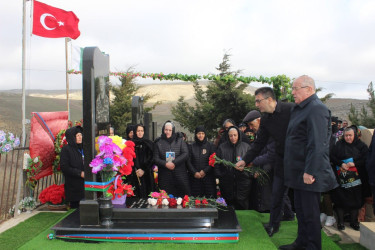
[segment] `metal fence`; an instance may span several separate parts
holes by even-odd
[[[25,185],[26,181],[26,174],[23,169],[23,165],[24,153],[29,153],[29,147],[23,148],[16,148],[7,154],[3,155],[0,155],[0,223],[7,219],[11,218],[10,210],[14,207],[15,209],[14,216],[17,216],[18,206],[20,201],[25,197],[29,196],[33,196],[37,202],[37,206],[41,204],[38,198],[41,191],[45,188],[53,184],[54,180],[52,175],[42,178],[38,182],[34,190],[32,191]],[[63,182],[62,175],[57,175],[57,185]]]

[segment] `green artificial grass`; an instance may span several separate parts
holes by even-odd
[[[57,221],[67,214],[66,213],[62,214],[63,213],[39,213],[34,216],[30,218],[25,221],[20,223],[16,226],[0,234],[0,249],[4,250],[7,249],[15,249],[21,246],[32,239],[37,235],[41,233],[42,231],[47,230],[57,222]]]
[[[263,214],[252,211],[237,211],[236,213],[242,229],[238,243],[207,244],[207,243],[198,244],[184,243],[128,243],[106,242],[95,243],[91,242],[86,243],[80,242],[65,241],[58,239],[48,240],[47,235],[54,232],[49,229],[68,214],[57,213],[40,213],[0,235],[0,249],[13,249],[17,248],[24,249],[105,249],[151,249],[155,250],[176,249],[202,249],[206,250],[215,249],[276,249],[281,245],[292,243],[295,239],[297,232],[297,225],[296,221],[284,222],[283,221],[279,232],[270,238],[265,231],[262,224],[268,222],[269,218],[269,214]],[[323,249],[342,249],[323,233],[322,231],[322,243]]]

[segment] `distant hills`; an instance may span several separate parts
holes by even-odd
[[[142,87],[139,91],[138,95],[144,95],[147,93],[155,95],[150,101],[150,104],[158,101],[162,101],[161,105],[157,106],[153,112],[153,119],[160,125],[169,119],[173,119],[171,113],[171,109],[177,102],[180,96],[184,96],[186,101],[192,104],[194,103],[194,89],[192,83],[170,83],[166,84],[149,84],[141,85]],[[30,119],[31,112],[42,112],[63,111],[67,110],[66,97],[66,90],[28,90],[26,100],[26,118]],[[21,122],[22,117],[21,108],[21,90],[8,90],[6,91],[0,91],[0,129],[20,134],[22,129]],[[359,110],[369,102],[366,100],[333,98],[328,100],[326,104],[331,111],[333,116],[337,116],[342,119],[346,119],[349,112],[351,103]],[[70,98],[71,120],[80,120],[82,117],[82,90],[70,90],[69,96]],[[257,88],[250,86],[245,90],[249,93],[253,94]]]

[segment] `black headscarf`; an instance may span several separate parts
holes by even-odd
[[[131,140],[131,137],[130,139],[129,134],[132,130],[133,132],[134,125],[131,124],[127,126],[126,131],[126,140]],[[134,138],[134,135],[133,136]]]
[[[164,124],[162,128],[162,131],[161,138],[169,142],[169,143],[173,142],[176,138],[175,125],[169,120],[167,120]],[[164,132],[165,125],[168,123],[171,123],[172,125],[172,134],[170,138],[167,138]]]
[[[76,141],[76,135],[79,133],[83,134],[83,128],[80,126],[76,126],[71,128],[70,128],[66,130],[65,135],[67,141],[69,145],[73,147],[78,149],[82,149],[83,146],[81,142],[81,144],[77,144]]]
[[[205,127],[202,125],[200,125],[196,127],[195,131],[195,135],[194,139],[195,141],[198,145],[202,145],[207,142],[207,139]],[[205,136],[203,140],[204,141],[200,141],[197,137],[197,133],[200,133],[198,132],[204,132],[205,134]]]
[[[133,126],[133,140],[134,142],[139,141],[143,141],[144,137],[144,136],[141,138],[140,139],[137,135],[137,131],[138,127],[143,127],[143,128],[145,132],[145,126],[141,124],[137,124]]]

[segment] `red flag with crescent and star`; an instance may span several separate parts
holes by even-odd
[[[72,11],[67,11],[57,8],[48,5],[34,0],[33,15],[33,34],[43,37],[54,38],[69,37],[75,39],[80,36],[80,32],[78,28],[79,19],[77,17]]]

